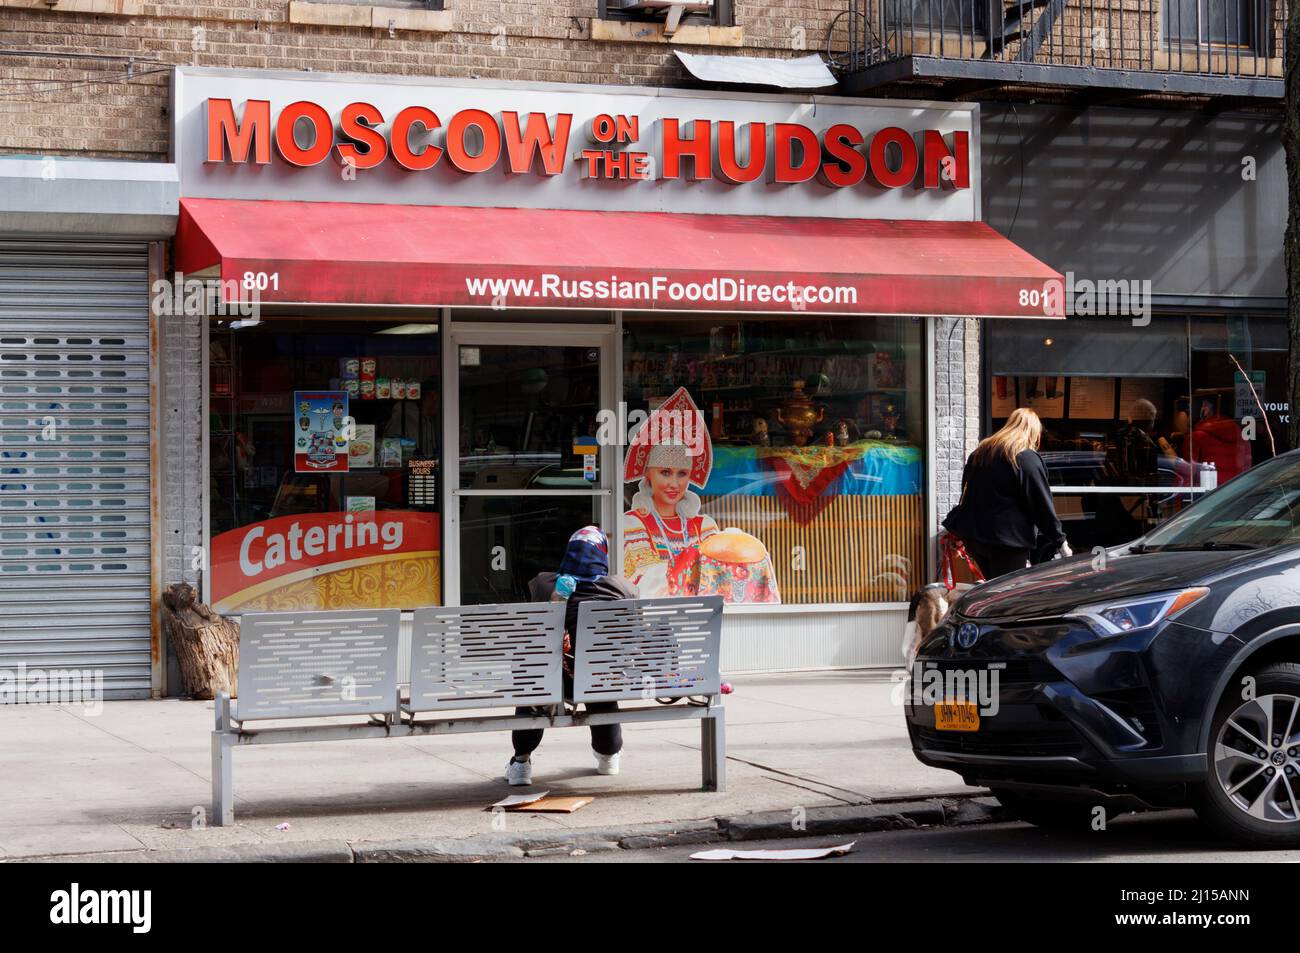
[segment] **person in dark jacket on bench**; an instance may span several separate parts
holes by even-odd
[[[540,573],[529,582],[530,601],[566,601],[565,626],[564,690],[567,696],[572,692],[572,638],[577,629],[578,608],[586,600],[612,601],[638,598],[637,588],[620,577],[609,575],[608,541],[604,533],[596,526],[586,526],[570,536],[558,573]],[[506,767],[505,778],[510,785],[519,786],[532,784],[531,755],[543,740],[543,729],[515,730],[512,734],[514,755]],[[618,775],[623,733],[619,724],[591,725],[590,732],[597,773],[604,775]],[[618,711],[618,702],[602,703],[586,703],[587,711],[594,713]],[[518,708],[515,714],[528,715],[541,713],[533,708]]]

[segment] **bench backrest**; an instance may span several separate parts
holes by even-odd
[[[241,615],[237,714],[240,721],[247,719],[394,713],[397,707],[399,609],[248,613]]]
[[[411,639],[410,710],[414,712],[448,709],[551,705],[562,701],[562,648],[565,605],[561,602],[451,607],[427,607],[415,609]]]
[[[720,643],[723,600],[719,595],[698,597],[584,602],[579,607],[575,639],[574,702],[712,695],[720,691]]]

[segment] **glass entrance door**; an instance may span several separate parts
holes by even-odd
[[[596,524],[614,537],[613,489],[617,484],[615,455],[596,443],[601,409],[612,406],[608,329],[566,329],[474,326],[452,332],[449,360],[454,361],[455,399],[446,423],[457,436],[457,453],[448,455],[455,468],[448,476],[448,545],[456,550],[447,577],[449,603],[456,584],[458,604],[526,602],[528,581],[539,572],[557,570],[568,537],[583,525]]]

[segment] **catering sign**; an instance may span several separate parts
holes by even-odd
[[[440,603],[440,527],[438,514],[409,511],[371,510],[367,512],[306,513],[277,517],[222,533],[212,540],[211,603],[218,612],[306,610],[369,607],[411,608]]]
[[[967,221],[979,219],[977,106],[851,99],[840,97],[742,95],[684,90],[471,82],[179,68],[175,78],[175,150],[183,196],[308,201],[815,216],[824,217]]]

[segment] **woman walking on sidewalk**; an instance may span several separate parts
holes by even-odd
[[[575,532],[570,538],[558,573],[540,573],[529,582],[529,596],[532,601],[562,601],[567,603],[565,612],[564,695],[572,696],[572,640],[576,631],[579,604],[588,600],[609,601],[639,598],[636,587],[619,577],[608,575],[608,539],[598,527],[588,526]],[[542,743],[543,729],[527,729],[512,731],[514,754],[506,768],[505,779],[512,786],[530,785],[532,781],[531,753]],[[591,725],[590,732],[597,773],[604,775],[618,775],[622,742],[621,725],[615,724]],[[586,708],[589,713],[617,712],[618,702],[587,702]],[[543,712],[526,707],[515,710],[517,715],[535,715]]]
[[[970,455],[963,470],[961,500],[942,523],[945,529],[961,540],[987,580],[1027,567],[1038,553],[1045,559],[1050,555],[1072,556],[1053,503],[1044,462],[1038,452],[1042,433],[1042,423],[1034,411],[1018,407],[999,431],[982,441]]]

